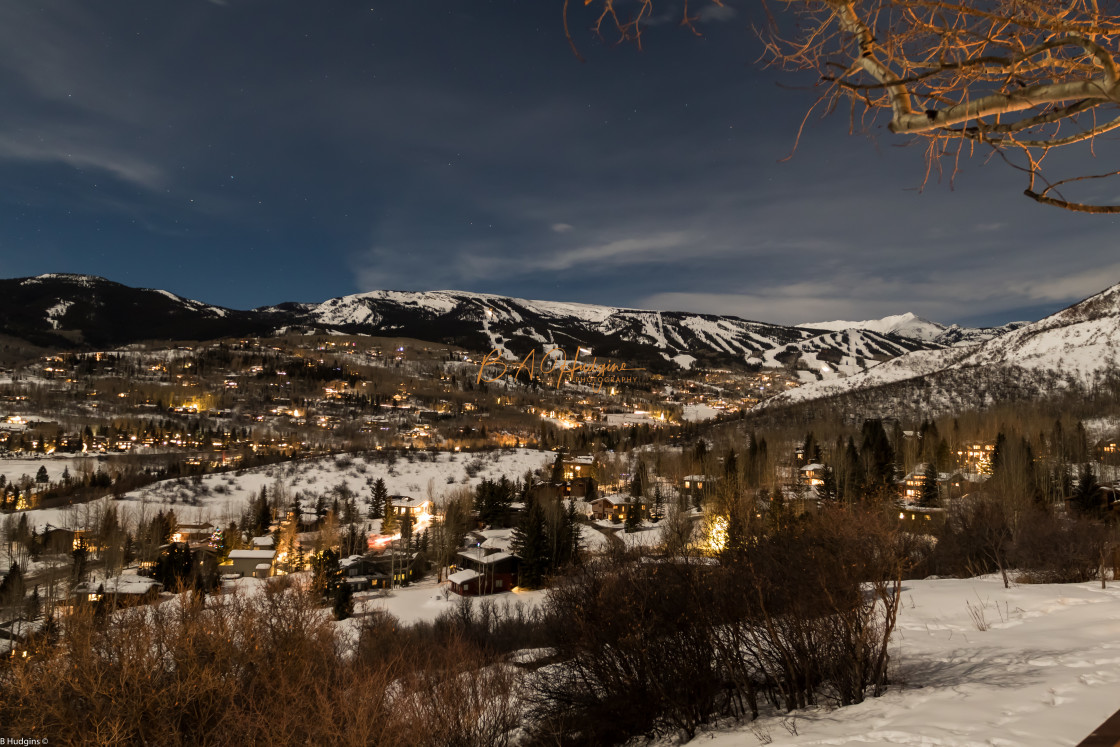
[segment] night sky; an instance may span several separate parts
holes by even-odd
[[[404,0],[360,3],[299,0],[30,0],[0,4],[0,277],[79,271],[235,308],[326,298],[374,289],[459,289],[542,299],[721,313],[781,323],[876,317],[910,311],[942,323],[989,324],[1039,317],[1120,281],[1115,218],[1071,214],[1027,200],[1021,175],[995,162],[965,161],[953,184],[935,179],[922,192],[923,151],[886,132],[849,136],[847,115],[811,119],[791,161],[797,128],[814,99],[813,80],[764,68],[750,25],[757,0],[732,0],[725,10],[704,10],[700,39],[676,25],[679,3],[647,28],[642,50],[592,35],[582,6],[571,21],[585,63],[575,59],[563,35],[559,0]]]

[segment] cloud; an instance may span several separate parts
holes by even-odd
[[[573,230],[573,226],[567,223],[560,222],[552,224],[551,228],[552,231],[560,234],[567,233]]]
[[[729,21],[737,16],[737,11],[732,7],[728,5],[718,5],[714,3],[704,7],[697,15],[697,19],[701,22],[724,22]]]
[[[686,231],[669,231],[608,241],[604,243],[548,253],[537,256],[524,257],[517,268],[520,272],[539,271],[560,271],[574,268],[682,261],[686,259],[685,249],[701,238]]]
[[[1091,296],[1120,281],[1120,263],[1113,263],[1102,267],[1059,277],[1049,277],[1045,279],[1014,283],[1011,287],[1014,292],[1028,299],[1035,301],[1075,302]]]
[[[0,132],[0,159],[34,162],[59,163],[78,169],[95,169],[109,174],[123,181],[151,190],[161,187],[164,182],[164,174],[160,167],[138,156],[110,145],[96,142],[96,137],[85,132],[60,128],[53,131],[49,128],[42,128],[34,136]]]

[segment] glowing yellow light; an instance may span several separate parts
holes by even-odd
[[[720,552],[726,547],[728,538],[727,534],[728,524],[728,517],[718,516],[712,518],[709,524],[709,533],[706,543],[708,551],[715,552]]]

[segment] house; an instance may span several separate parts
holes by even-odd
[[[617,494],[606,496],[595,499],[590,503],[591,517],[596,520],[608,520],[616,523],[625,521],[631,505],[631,497]],[[644,517],[649,509],[648,499],[642,497],[638,502],[639,509]]]
[[[163,588],[162,584],[150,578],[128,574],[123,574],[103,581],[87,581],[77,584],[71,591],[70,598],[73,604],[93,604],[99,607],[124,606],[149,603],[157,599]]]
[[[694,474],[685,476],[680,482],[677,491],[695,506],[699,508],[704,500],[715,493],[714,492],[719,478],[705,475]]]
[[[193,524],[179,524],[172,533],[170,539],[171,542],[177,542],[194,543],[203,541],[207,541],[217,528],[213,524],[207,523],[197,523]]]
[[[343,582],[355,590],[381,589],[405,585],[419,578],[423,571],[418,562],[419,554],[393,549],[384,552],[376,553],[371,552],[360,556],[354,555],[340,561]]]
[[[276,554],[275,549],[249,550],[231,550],[226,562],[222,564],[220,569],[223,575],[238,574],[242,577],[265,578],[271,576],[272,564]]]
[[[573,498],[586,500],[588,496],[596,496],[598,487],[595,479],[590,476],[584,476],[561,481],[539,481],[534,484],[530,491],[531,496],[536,500],[551,498]]]
[[[944,526],[946,519],[946,510],[942,508],[926,508],[914,506],[905,506],[899,511],[898,518],[901,526],[908,532],[920,534],[935,534]]]
[[[812,463],[805,466],[800,469],[800,476],[802,485],[812,488],[820,486],[824,484],[824,474],[826,469],[825,465],[818,463]]]
[[[963,471],[973,473],[991,473],[991,458],[995,449],[995,442],[969,443],[956,451],[958,461]]]
[[[431,505],[431,501],[423,498],[412,498],[402,495],[395,495],[390,496],[392,509],[398,516],[409,515],[418,519],[422,516],[430,513]]]
[[[902,478],[901,483],[901,490],[903,499],[907,502],[916,503],[921,500],[923,491],[926,487],[927,481],[927,477],[926,473],[930,466],[924,462],[916,466],[912,471]]]
[[[574,480],[580,478],[586,478],[593,477],[595,469],[594,457],[589,455],[566,458],[562,462],[562,474],[563,480],[568,481]]]
[[[1120,512],[1120,489],[1113,485],[1100,485],[1096,496],[1095,505],[1091,508],[1101,513]],[[1067,510],[1073,513],[1084,508],[1078,506],[1075,498],[1071,496],[1065,499]]]
[[[53,553],[69,553],[81,546],[88,546],[88,532],[84,530],[75,530],[67,528],[53,527],[48,524],[41,536],[43,547]]]
[[[452,591],[461,596],[471,596],[496,593],[512,590],[517,584],[520,567],[520,557],[505,552],[476,547],[459,552],[456,557],[455,571],[448,578]]]

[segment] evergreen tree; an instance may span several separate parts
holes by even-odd
[[[353,591],[349,584],[343,583],[338,583],[333,593],[333,598],[332,608],[334,616],[336,620],[344,620],[352,616],[354,606],[353,595]]]
[[[856,448],[853,440],[850,436],[843,451],[840,479],[838,481],[838,498],[850,503],[863,500],[865,491],[866,479],[859,453]]]
[[[768,515],[771,531],[780,531],[786,524],[788,517],[788,511],[784,494],[780,488],[775,486],[771,494]]]
[[[650,515],[651,522],[656,523],[664,517],[665,513],[665,504],[664,497],[660,482],[655,484]]]
[[[817,496],[819,500],[831,502],[837,500],[837,488],[835,474],[833,470],[830,466],[824,465],[821,471],[821,483],[817,488]]]
[[[35,481],[41,484],[45,484],[49,482],[49,477],[45,466],[40,466],[36,474]]]
[[[551,565],[545,515],[539,500],[531,499],[528,503],[520,525],[514,529],[512,540],[514,552],[520,559],[520,574],[519,585],[529,588],[538,588],[543,585],[544,578]]]
[[[28,620],[35,620],[40,617],[42,609],[42,602],[38,584],[37,583],[27,601],[26,612]]]
[[[625,532],[630,533],[636,531],[640,528],[642,521],[642,502],[643,498],[639,495],[632,495],[627,505],[625,521]]]
[[[923,507],[935,507],[939,505],[940,501],[940,497],[938,485],[938,472],[933,464],[927,462],[922,474],[923,478],[919,498],[919,505]]]
[[[981,469],[981,471],[993,476],[995,476],[1003,466],[1005,459],[1005,454],[1007,447],[1007,438],[1001,430],[997,435],[995,445],[990,457],[987,469]]]
[[[1080,471],[1079,477],[1073,491],[1071,503],[1076,511],[1084,515],[1095,515],[1100,513],[1102,508],[1101,503],[1102,490],[1090,465],[1085,464]]]
[[[731,503],[728,510],[724,545],[720,552],[724,562],[731,563],[741,561],[746,557],[752,541],[749,516],[750,507],[742,497],[736,497]],[[682,521],[691,521],[686,517],[679,515],[673,520],[680,525],[678,531],[684,530],[691,535],[691,526],[686,530]],[[678,538],[673,539],[679,542]]]
[[[340,557],[338,551],[333,548],[326,548],[312,556],[312,576],[311,587],[312,591],[318,594],[324,599],[329,599],[333,596],[341,582],[341,574]]]
[[[564,521],[568,542],[566,546],[566,557],[562,559],[562,564],[568,564],[579,563],[582,551],[581,528],[576,509],[574,500],[569,500],[567,504]]]
[[[413,532],[413,528],[416,521],[415,517],[408,510],[400,516],[400,534],[406,550],[411,550],[412,546]]]
[[[381,534],[391,536],[397,534],[399,523],[398,517],[395,510],[391,504],[391,498],[387,497],[386,498],[384,515],[382,519],[381,530]]]
[[[177,591],[188,582],[193,569],[190,548],[184,543],[171,543],[157,560],[153,573],[153,577],[162,584],[167,591]]]
[[[558,452],[552,466],[550,480],[553,484],[563,482],[563,452]]]
[[[379,477],[370,484],[371,496],[370,502],[369,519],[384,518],[386,510],[386,501],[388,497],[388,492],[383,478]]]
[[[894,452],[881,421],[877,419],[869,419],[864,422],[862,432],[862,442],[859,453],[860,460],[866,480],[866,493],[874,495],[879,498],[885,498],[895,492]]]
[[[13,563],[3,578],[0,582],[0,608],[14,608],[22,604],[25,592],[25,581],[19,563]]]

